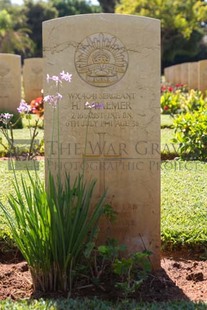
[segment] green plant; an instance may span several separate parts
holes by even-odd
[[[170,114],[170,115],[183,113],[192,112],[199,110],[206,107],[207,105],[207,100],[206,98],[201,91],[192,89],[188,91],[185,88],[181,87],[164,87],[164,85],[161,89],[162,92],[161,97],[161,110],[162,114]]]
[[[206,149],[207,151],[207,110],[202,107],[199,110],[192,113],[181,114],[181,115],[175,117],[174,122],[175,137],[172,142],[179,144],[179,148],[180,156],[183,158],[197,159],[202,160],[206,160],[207,156]]]
[[[70,291],[75,274],[75,269],[88,242],[92,242],[97,232],[97,225],[100,218],[104,211],[103,204],[104,206],[105,192],[100,198],[94,206],[91,201],[95,185],[95,180],[86,184],[81,176],[77,176],[75,181],[71,186],[71,181],[69,175],[63,185],[59,179],[57,186],[53,177],[50,174],[48,185],[48,189],[46,192],[43,183],[36,177],[34,180],[30,175],[30,185],[22,178],[20,187],[19,183],[14,181],[15,195],[8,195],[10,210],[1,203],[0,205],[5,215],[15,242],[29,265],[31,272],[35,289],[40,289],[44,291],[53,290],[57,290]],[[23,188],[23,194],[20,188]]]
[[[84,258],[80,266],[80,271],[87,279],[93,285],[101,287],[101,281],[103,276],[110,280],[111,280],[113,270],[112,269],[113,264],[116,258],[120,257],[120,253],[126,250],[126,246],[118,244],[117,240],[113,239],[108,239],[104,245],[96,246],[94,242],[88,243],[86,249],[84,253]],[[104,210],[105,213],[105,207]]]
[[[21,100],[20,105],[17,109],[19,113],[18,119],[15,115],[8,113],[4,113],[0,114],[0,130],[2,134],[2,137],[0,137],[0,145],[4,148],[5,154],[13,157],[17,160],[29,160],[33,159],[40,154],[40,151],[43,145],[43,141],[39,142],[36,141],[36,137],[38,136],[38,129],[40,118],[36,118],[34,128],[29,127],[30,137],[30,141],[28,145],[26,140],[20,142],[26,142],[26,147],[25,145],[19,146],[18,143],[18,139],[16,142],[14,135],[14,129],[19,122],[22,123],[22,119],[25,118],[30,122],[31,116],[29,113],[31,109],[29,105],[23,100]],[[3,141],[3,137],[4,139],[6,142]]]
[[[113,269],[115,274],[117,274],[120,278],[120,282],[117,282],[116,287],[121,289],[122,290],[125,297],[126,297],[130,294],[134,293],[140,286],[146,278],[151,270],[151,264],[149,258],[151,254],[150,252],[145,250],[145,251],[141,252],[137,252],[132,255],[128,258],[116,259],[113,265]]]
[[[61,176],[60,165],[60,150],[58,146],[58,171],[55,176],[50,171],[48,172],[46,189],[39,179],[36,172],[34,179],[28,170],[29,184],[22,176],[20,186],[14,169],[14,181],[13,186],[15,190],[15,195],[9,194],[8,199],[10,210],[1,203],[0,205],[5,215],[12,233],[15,242],[28,263],[32,275],[34,288],[45,291],[52,290],[54,291],[59,290],[71,292],[74,278],[77,276],[77,266],[88,244],[93,243],[95,237],[97,233],[97,226],[100,218],[104,213],[104,203],[106,195],[105,190],[95,204],[92,198],[96,182],[95,180],[85,181],[84,177],[84,173],[78,174],[75,180],[71,180],[70,175]],[[58,92],[54,95],[48,95],[44,97],[44,102],[50,104],[53,109],[53,121],[58,123],[52,125],[51,140],[52,142],[57,129],[58,143],[60,134],[59,121],[59,102],[63,96]],[[63,72],[56,76],[51,76],[47,75],[47,82],[54,81],[59,91],[59,87],[63,80],[71,82],[71,74]],[[19,111],[20,113],[29,107],[26,103],[22,102]]]

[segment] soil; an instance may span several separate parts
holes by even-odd
[[[149,275],[148,279],[143,284],[139,290],[132,297],[137,299],[137,301],[167,301],[178,300],[201,301],[207,301],[207,260],[201,260],[202,253],[194,253],[190,251],[178,251],[176,252],[168,252],[162,253],[161,264],[161,268]],[[63,295],[50,293],[51,294],[44,294],[40,292],[34,292],[30,272],[26,263],[18,252],[4,253],[0,251],[0,300],[8,298],[15,300],[22,298],[31,298],[50,297],[48,298],[64,297]],[[74,292],[74,297],[86,296],[88,297],[97,296],[101,298],[113,300],[120,296],[116,295],[115,291],[110,288],[108,284],[105,283],[101,288],[96,288],[92,286],[90,288],[80,290]]]

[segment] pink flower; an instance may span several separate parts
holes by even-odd
[[[72,74],[69,74],[67,71],[65,74],[64,69],[60,74],[60,76],[61,80],[65,80],[66,81],[71,82],[72,76]]]
[[[18,108],[17,107],[17,111],[21,114],[25,113],[29,113],[31,111],[31,107],[25,102],[26,101],[22,99]]]
[[[60,93],[56,93],[56,95],[48,95],[44,97],[44,102],[48,103],[49,104],[53,107],[56,108],[56,107],[58,103],[62,98],[62,95]]]

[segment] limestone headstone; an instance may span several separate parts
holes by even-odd
[[[204,94],[207,90],[207,60],[202,60],[198,62],[198,89],[202,91]]]
[[[171,83],[169,84],[173,84],[175,79],[175,73],[174,66],[171,66],[166,68],[167,74],[167,78],[166,82]]]
[[[18,107],[21,100],[21,56],[12,54],[0,53],[0,112],[4,112],[17,113],[17,107]]]
[[[167,67],[165,68],[164,69],[164,74],[165,82],[170,83],[171,81],[171,70],[172,72],[171,67]]]
[[[188,69],[188,85],[189,89],[198,89],[198,62],[193,62],[188,64],[189,68]]]
[[[87,15],[65,17],[43,22],[44,75],[57,75],[62,69],[73,74],[72,84],[62,83],[59,91],[63,97],[59,106],[60,128],[60,135],[52,135],[52,122],[54,110],[49,106],[45,106],[45,138],[46,176],[51,168],[55,174],[57,167],[62,170],[62,176],[69,172],[73,180],[84,166],[87,179],[93,177],[97,179],[97,195],[108,189],[108,202],[117,212],[117,221],[113,224],[103,223],[100,232],[100,241],[104,240],[108,237],[117,239],[121,243],[126,245],[130,253],[146,248],[154,253],[151,258],[155,269],[160,266],[160,124],[160,21],[145,17],[110,14],[94,14]],[[44,89],[45,95],[56,91],[50,88],[50,84],[44,81]],[[90,109],[85,106],[86,102],[103,106],[103,109]],[[60,162],[58,166],[58,157]]]
[[[181,84],[186,85],[188,85],[188,70],[189,68],[188,63],[184,63],[180,64],[181,69],[179,70],[181,70],[180,77]]]
[[[178,64],[173,66],[174,68],[174,78],[173,83],[176,84],[180,84],[181,82],[181,66],[182,65]]]
[[[29,58],[24,60],[23,73],[24,95],[26,102],[30,103],[32,99],[34,99],[41,96],[41,91],[43,88],[43,59],[41,58]]]

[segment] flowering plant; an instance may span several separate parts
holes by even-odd
[[[3,138],[1,136],[0,143],[4,149],[7,155],[15,158],[15,160],[29,160],[33,159],[40,154],[41,146],[42,148],[42,143],[37,143],[36,138],[38,134],[38,129],[39,119],[36,118],[34,128],[31,128],[30,119],[31,121],[31,115],[29,114],[31,111],[31,107],[22,99],[18,108],[17,109],[18,113],[18,117],[16,121],[13,121],[14,115],[9,113],[0,113],[0,130],[2,134]],[[18,139],[15,139],[14,134],[14,129],[16,125],[21,119],[26,118],[29,122],[29,128],[30,142],[28,147],[28,145],[21,148],[17,145]],[[26,138],[25,141],[26,143]]]
[[[31,113],[38,115],[40,118],[44,116],[44,100],[43,95],[40,97],[38,97],[34,99],[30,102],[30,108]]]
[[[88,244],[92,244],[97,232],[97,226],[101,216],[104,214],[104,205],[106,194],[105,191],[94,205],[91,200],[96,183],[95,179],[88,182],[84,180],[84,174],[79,173],[72,183],[70,175],[65,175],[65,181],[62,181],[61,175],[59,170],[58,175],[54,177],[50,170],[46,189],[37,174],[34,179],[29,172],[30,185],[22,178],[20,186],[15,177],[14,187],[16,195],[9,195],[8,201],[10,206],[10,210],[1,203],[0,206],[4,212],[16,244],[22,253],[28,264],[32,275],[34,288],[42,290],[61,290],[71,292],[74,279],[77,273],[77,267],[85,252],[87,250]],[[59,107],[62,96],[58,91],[63,81],[70,83],[72,75],[63,71],[57,76],[53,76],[47,75],[47,83],[54,82],[57,92],[53,95],[46,95],[43,102],[50,105],[55,116],[52,120],[57,120],[59,125]],[[54,128],[57,128],[59,137],[59,127],[53,126],[51,133],[53,140],[54,132]],[[25,103],[22,103],[21,108],[26,108]]]

